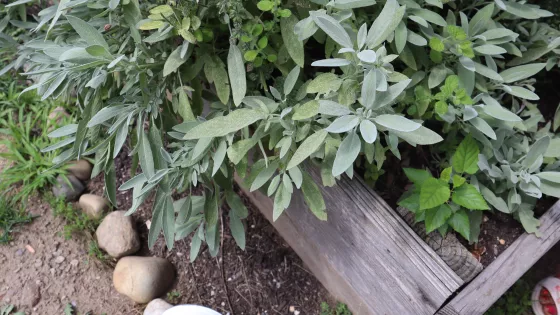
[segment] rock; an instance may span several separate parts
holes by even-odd
[[[30,281],[28,281],[25,286],[22,292],[22,300],[27,306],[32,307],[36,306],[39,302],[41,298],[40,288],[37,284]]]
[[[74,175],[74,176],[82,181],[88,181],[91,177],[93,167],[92,166],[87,160],[80,160],[76,161],[73,161],[69,163],[69,167],[67,169],[70,174]]]
[[[70,174],[66,176],[70,184],[70,186],[63,176],[59,175],[56,180],[56,183],[52,186],[52,191],[55,197],[64,197],[68,201],[77,201],[78,199],[85,189],[84,184],[77,178]]]
[[[175,274],[173,266],[169,261],[163,258],[155,257],[137,257],[132,256],[126,257],[119,260],[115,268],[113,276],[113,284],[118,292],[127,296],[134,301],[138,303],[147,303],[165,293],[173,283]]]
[[[55,262],[58,264],[61,264],[63,261],[64,263],[65,257],[61,256],[59,256],[55,258]]]
[[[83,194],[79,200],[79,205],[83,211],[89,218],[98,220],[102,218],[104,212],[106,212],[109,208],[109,202],[103,197],[91,194]]]
[[[115,258],[120,258],[137,252],[140,248],[140,239],[135,227],[135,224],[131,216],[124,216],[125,211],[114,211],[107,215],[103,220],[96,231],[96,235],[99,247],[107,252],[111,256]]]
[[[165,311],[173,306],[172,305],[163,300],[158,298],[159,299],[155,299],[150,302],[149,302],[144,311],[143,315],[162,315],[164,311]]]

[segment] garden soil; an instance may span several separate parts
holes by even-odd
[[[218,258],[212,258],[204,246],[194,264],[189,262],[190,239],[176,242],[174,250],[168,251],[161,236],[152,250],[147,248],[147,237],[153,199],[151,198],[133,215],[141,235],[143,247],[137,255],[163,257],[169,259],[176,268],[177,279],[166,298],[171,304],[198,304],[213,308],[224,314],[319,314],[321,302],[334,303],[331,297],[269,223],[244,197],[250,213],[246,221],[247,239],[245,252],[238,248],[225,225],[223,229],[222,250]],[[32,198],[26,208],[35,218],[31,224],[19,227],[11,244],[0,247],[0,306],[13,304],[28,314],[54,315],[63,314],[64,307],[70,302],[81,315],[91,311],[91,315],[108,314],[142,314],[144,307],[117,293],[112,284],[112,268],[115,262],[102,262],[88,255],[88,248],[92,238],[86,234],[76,235],[67,241],[63,236],[64,221],[53,216],[50,206],[38,198]],[[130,177],[130,159],[122,154],[116,160],[118,186]],[[101,174],[88,184],[88,192],[99,195],[103,194],[103,178]],[[127,210],[132,201],[130,192],[118,192],[119,210]]]

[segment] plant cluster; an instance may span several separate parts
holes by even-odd
[[[62,217],[66,222],[63,232],[65,238],[70,239],[73,234],[82,232],[91,234],[92,236],[101,221],[91,219],[83,212],[75,208],[73,204],[67,202],[61,197],[57,198],[49,192],[44,195],[44,199],[50,206],[53,212],[54,216]],[[98,251],[94,246],[90,244],[89,252],[94,256],[98,256]]]
[[[353,315],[345,304],[339,302],[337,303],[335,308],[331,308],[328,303],[324,302],[321,303],[321,308],[320,315]]]
[[[525,280],[521,279],[516,282],[485,314],[488,315],[515,315],[532,314],[532,302],[531,298],[532,292],[532,286]]]
[[[0,315],[25,315],[25,313],[21,311],[16,312],[16,309],[14,305],[7,305],[0,308]]]
[[[17,207],[16,203],[12,202],[5,197],[0,196],[0,244],[6,244],[12,240],[11,234],[16,226],[31,222],[34,218],[30,215],[25,213],[24,207]]]
[[[162,230],[169,249],[175,241],[193,233],[191,259],[195,258],[204,241],[213,256],[219,252],[222,203],[228,204],[231,231],[239,246],[244,247],[244,227],[241,220],[248,214],[231,187],[236,173],[251,190],[262,189],[274,200],[274,220],[288,207],[295,189],[300,189],[310,210],[321,220],[327,219],[326,207],[319,188],[303,166],[307,160],[319,161],[323,185],[332,186],[344,173],[352,178],[356,159],[360,156],[380,171],[388,151],[398,158],[405,145],[432,145],[432,151],[445,161],[460,139],[470,136],[464,150],[480,150],[480,170],[475,172],[471,162],[452,166],[441,179],[429,178],[434,194],[449,190],[448,181],[453,180],[454,190],[449,208],[470,208],[456,201],[460,194],[482,195],[489,205],[504,212],[502,200],[530,231],[535,224],[531,209],[538,192],[555,195],[560,182],[557,175],[559,153],[554,145],[543,151],[545,144],[559,142],[537,108],[534,74],[558,66],[559,31],[538,21],[553,14],[523,1],[375,0],[246,1],[241,0],[155,1],[119,0],[101,1],[63,0],[39,12],[30,39],[17,46],[18,57],[9,67],[20,68],[26,64],[25,74],[35,81],[32,88],[43,98],[75,99],[80,112],[77,122],[58,129],[50,135],[62,139],[54,148],[66,148],[54,162],[59,163],[78,158],[93,157],[96,171],[104,172],[109,201],[116,204],[114,159],[127,142],[143,171],[117,189],[133,191],[132,214],[149,195],[156,194],[148,246],[152,246]],[[188,192],[202,186],[203,196],[173,200],[176,193]],[[23,6],[33,0],[19,0],[8,7]],[[436,202],[421,205],[422,210],[434,209]],[[483,192],[485,186],[495,197]],[[528,149],[537,146],[537,154]]]

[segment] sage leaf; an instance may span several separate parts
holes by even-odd
[[[311,11],[310,14],[312,18],[316,25],[320,28],[331,38],[336,42],[343,47],[349,48],[353,47],[352,41],[350,37],[346,31],[339,22],[330,16],[323,13],[317,13],[317,11]]]
[[[234,45],[230,45],[228,56],[228,72],[232,91],[233,101],[235,106],[239,106],[246,94],[247,88],[245,65],[244,66],[243,58],[241,52],[238,47]]]
[[[245,238],[245,229],[243,224],[240,219],[234,212],[230,212],[229,214],[230,222],[230,229],[233,237],[237,245],[243,250],[245,250],[246,239]]]
[[[296,66],[290,72],[286,78],[286,79],[284,83],[284,95],[289,95],[292,91],[296,83],[300,73],[300,67]]]
[[[378,134],[377,128],[374,123],[368,120],[363,120],[360,124],[360,132],[365,142],[370,143],[374,143],[377,138],[377,132]]]
[[[546,63],[538,63],[534,64],[530,64],[509,68],[501,72],[500,75],[503,79],[505,83],[510,83],[522,80],[533,76],[545,68]]]
[[[321,192],[319,188],[312,178],[305,172],[303,172],[303,176],[301,188],[306,204],[308,205],[311,211],[319,220],[326,221],[327,219],[326,205]]]
[[[333,164],[332,175],[336,177],[343,173],[352,166],[360,151],[361,147],[361,141],[359,137],[355,132],[351,132],[344,139],[339,147]]]
[[[299,21],[293,14],[289,17],[280,19],[281,32],[283,41],[286,48],[290,56],[299,67],[304,68],[304,51],[303,42],[301,38],[300,40],[294,31],[296,25]]]
[[[176,71],[183,64],[188,60],[185,58],[181,58],[180,54],[181,50],[181,46],[179,46],[170,54],[165,63],[163,69],[163,75],[164,77]]]
[[[101,33],[88,23],[80,18],[70,15],[66,15],[66,18],[71,25],[81,38],[85,40],[89,45],[98,45],[104,47],[109,52],[109,47],[107,43],[103,37]]]
[[[352,115],[345,115],[347,116],[343,116],[339,117],[332,122],[325,130],[331,133],[343,133],[348,131],[351,130],[358,125],[359,121],[360,120],[358,116]]]
[[[420,124],[406,118],[402,116],[389,114],[384,114],[373,118],[374,122],[380,125],[389,129],[404,132],[410,132],[418,129],[422,126]]]
[[[322,130],[316,132],[312,135],[305,139],[300,145],[292,157],[288,164],[286,168],[289,170],[303,162],[307,158],[317,151],[322,145],[325,140],[328,133],[326,130],[322,129]]]
[[[406,8],[405,6],[400,7],[396,0],[387,0],[382,10],[371,26],[369,30],[366,42],[368,48],[373,49],[383,43],[396,28],[403,18]]]
[[[258,121],[265,118],[265,114],[261,111],[249,109],[238,109],[225,116],[217,117],[202,123],[196,126],[187,132],[184,137],[185,140],[191,140],[212,137],[221,137],[233,132],[237,131]]]

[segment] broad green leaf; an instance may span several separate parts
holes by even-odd
[[[400,7],[396,0],[388,0],[380,13],[373,23],[368,33],[366,42],[368,48],[372,49],[382,44],[397,27],[401,21],[406,10],[405,6]]]
[[[290,72],[286,78],[284,82],[284,95],[289,95],[293,89],[296,83],[300,73],[300,67],[296,66]]]
[[[447,69],[445,66],[441,65],[433,68],[428,78],[428,86],[430,89],[434,88],[438,86],[446,79],[447,75]]]
[[[179,67],[187,61],[187,58],[181,58],[180,54],[182,46],[179,46],[170,54],[165,63],[163,69],[163,75],[164,77],[172,73],[176,72]]]
[[[241,53],[238,47],[234,45],[230,45],[228,56],[228,72],[231,85],[232,92],[234,104],[238,107],[245,96],[247,90],[246,79],[246,74],[245,67]]]
[[[342,81],[336,74],[332,73],[321,73],[313,80],[307,85],[306,92],[310,94],[315,94],[317,93],[322,94],[326,94],[332,91],[336,91],[341,87]]]
[[[540,225],[540,221],[534,217],[534,213],[530,210],[525,208],[522,208],[518,211],[519,215],[519,219],[523,226],[525,230],[529,233],[533,233],[538,237],[540,237],[540,233],[538,229]]]
[[[57,138],[71,135],[76,133],[78,128],[78,124],[71,124],[64,126],[57,129],[51,132],[47,135],[47,137],[52,138]]]
[[[297,18],[293,14],[289,17],[280,19],[281,32],[283,41],[286,48],[290,56],[299,67],[304,68],[304,52],[303,41],[298,38],[297,34],[294,33],[295,25],[299,22]]]
[[[440,135],[429,129],[425,127],[421,126],[421,127],[411,132],[391,131],[395,134],[400,138],[404,140],[413,145],[429,145],[437,143],[443,141],[443,139]]]
[[[419,188],[424,182],[426,180],[429,178],[433,178],[433,177],[427,170],[421,169],[407,168],[403,168],[403,170],[405,174],[411,182]]]
[[[319,102],[316,100],[312,100],[308,102],[299,106],[294,110],[294,114],[292,115],[292,119],[298,121],[296,120],[300,120],[307,119],[313,117],[318,114],[319,110]]]
[[[109,47],[107,43],[99,31],[92,26],[90,24],[79,18],[71,15],[65,15],[68,21],[81,38],[85,40],[89,45],[99,45],[103,47],[109,52]]]
[[[490,125],[485,121],[479,117],[476,117],[468,121],[469,122],[477,129],[491,139],[496,140],[496,135],[494,131]]]
[[[362,85],[361,95],[362,99],[362,103],[365,108],[370,109],[372,108],[375,102],[376,96],[377,81],[376,74],[376,70],[370,70],[365,76]]]
[[[549,136],[545,136],[536,141],[530,148],[522,163],[523,166],[528,168],[529,167],[535,163],[535,161],[545,154],[550,144],[550,138]]]
[[[438,207],[431,208],[425,211],[425,218],[426,232],[429,233],[437,229],[446,223],[448,218],[454,213],[448,204],[443,204]]]
[[[486,187],[481,185],[480,188],[481,193],[486,201],[493,207],[498,210],[505,213],[511,213],[511,212],[506,202],[501,198],[496,196],[491,190]]]
[[[420,17],[433,24],[444,27],[447,26],[447,23],[444,18],[443,18],[438,14],[433,11],[425,9],[410,9],[410,12]]]
[[[106,107],[102,109],[93,116],[88,123],[87,126],[89,128],[96,126],[105,122],[108,120],[113,118],[125,112],[127,112],[127,107],[124,105],[116,105],[118,106]]]
[[[351,114],[352,112],[349,107],[340,104],[333,101],[325,100],[320,100],[319,103],[319,110],[318,110],[320,114],[335,116],[341,116]]]
[[[474,47],[474,50],[479,53],[485,55],[499,55],[507,53],[507,51],[503,48],[499,46],[490,44],[486,44],[480,46]]]
[[[545,68],[546,63],[536,63],[534,64],[530,64],[509,68],[501,72],[500,75],[503,79],[505,83],[510,83],[522,80],[528,78],[532,77]]]
[[[254,138],[240,140],[230,146],[227,150],[227,154],[229,159],[232,163],[236,165],[246,156],[247,152],[257,144],[259,139],[252,137]]]
[[[186,121],[192,121],[196,120],[196,119],[193,113],[190,102],[184,88],[180,86],[178,94],[178,106],[179,104],[178,112],[185,122]]]
[[[395,43],[397,51],[400,54],[403,50],[407,42],[408,34],[408,30],[405,23],[402,21],[400,21],[395,30]],[[443,47],[442,50],[444,49]]]
[[[456,174],[454,174],[453,177],[453,187],[456,188],[462,186],[466,181],[467,180],[463,177]]]
[[[542,172],[535,175],[542,179],[555,183],[560,183],[560,172],[549,171],[543,172]]]
[[[303,171],[303,179],[301,187],[302,192],[306,203],[309,207],[312,212],[319,220],[326,221],[327,217],[326,206],[321,191],[310,175]]]
[[[388,87],[387,91],[377,93],[376,100],[373,109],[379,109],[391,104],[398,98],[409,85],[411,83],[411,79],[405,79],[389,87]]]
[[[347,116],[342,116],[335,119],[325,130],[331,133],[343,133],[353,129],[355,127],[359,124],[360,117],[353,115],[345,115]]]
[[[217,224],[218,220],[218,206],[219,190],[217,190],[217,186],[215,186],[215,191],[212,193],[207,193],[205,202],[204,207],[204,216],[207,226],[211,227]]]
[[[425,180],[422,184],[420,190],[420,206],[419,210],[423,210],[432,208],[437,207],[445,203],[449,200],[451,193],[450,189],[448,184],[438,179],[432,177]]]
[[[512,95],[515,96],[525,99],[532,100],[539,100],[540,98],[538,95],[531,91],[522,87],[518,86],[507,86],[506,92],[507,92]]]
[[[310,14],[312,18],[316,25],[320,28],[332,39],[340,45],[347,48],[352,48],[353,46],[352,40],[346,31],[339,22],[330,16],[324,13],[320,13],[317,11],[311,11]]]
[[[210,137],[221,137],[233,132],[237,131],[258,121],[265,118],[265,114],[261,111],[249,109],[238,109],[225,116],[217,117],[198,125],[191,129],[184,137],[185,140],[191,140]]]
[[[148,138],[145,132],[141,132],[140,134],[138,154],[140,163],[142,170],[147,176],[147,178],[152,178],[155,173],[154,160],[153,155]]]
[[[452,167],[446,167],[440,174],[440,179],[446,182],[449,182],[451,179]]]
[[[494,9],[494,5],[495,4],[491,3],[478,11],[469,22],[469,32],[468,32],[470,36],[474,36],[485,30],[487,26],[491,20]]]
[[[477,189],[471,184],[466,183],[455,189],[452,195],[452,201],[457,204],[471,210],[488,210],[489,208],[486,202],[483,197]]]
[[[522,119],[510,111],[504,108],[498,104],[498,105],[499,106],[489,105],[482,107],[483,111],[489,115],[499,120],[507,121],[516,122],[522,121]]]
[[[241,219],[245,219],[248,215],[248,210],[245,205],[241,199],[235,192],[231,191],[226,191],[225,193],[226,201],[231,210],[235,215]]]
[[[474,62],[475,70],[477,73],[481,75],[496,81],[502,82],[503,78],[496,72],[488,67],[476,62]]]
[[[407,196],[405,195],[404,194],[402,199],[398,201],[398,205],[405,208],[414,213],[418,212],[419,210],[419,194],[420,193],[416,192]]]
[[[239,247],[243,250],[245,250],[246,239],[245,238],[245,229],[243,224],[240,219],[234,212],[230,212],[229,214],[230,220],[230,229],[233,237]]]
[[[312,135],[306,138],[300,145],[292,157],[288,164],[286,168],[289,170],[303,162],[307,158],[310,156],[320,148],[325,140],[328,134],[326,130],[322,129],[322,130],[316,132]]]
[[[311,66],[320,67],[340,67],[350,65],[351,63],[349,60],[340,58],[333,58],[329,59],[319,60],[312,63]]]
[[[368,120],[363,120],[360,124],[360,132],[365,142],[370,144],[374,143],[377,138],[377,134],[378,134],[377,128],[374,123]]]
[[[189,259],[191,263],[195,261],[199,253],[202,242],[203,241],[199,238],[198,233],[195,232],[192,238],[190,246],[190,250]]]
[[[371,50],[363,50],[358,53],[357,56],[362,62],[371,63],[375,63],[377,59],[377,57],[375,51]]]
[[[170,251],[173,247],[175,236],[175,212],[173,206],[173,201],[169,195],[164,200],[163,212],[162,216],[162,228],[166,245]]]
[[[460,144],[457,149],[452,158],[452,164],[453,168],[457,173],[461,173],[474,174],[478,171],[478,156],[480,152],[476,140],[470,136],[467,136]]]
[[[466,239],[470,241],[470,223],[468,214],[463,210],[461,209],[453,214],[448,221],[449,225],[462,236]]]
[[[375,4],[377,0],[335,0],[333,4],[334,7],[338,9],[345,10],[358,8],[371,6]]]
[[[374,118],[373,117],[374,122],[386,128],[402,132],[411,132],[417,130],[422,126],[420,124],[406,118],[402,116],[389,114],[383,114],[385,115],[380,115]]]
[[[258,173],[256,177],[252,183],[251,184],[250,190],[251,192],[256,190],[263,186],[266,182],[268,182],[273,175],[274,175],[277,170],[279,165],[279,161],[277,160],[272,162],[268,165],[268,166]]]
[[[338,176],[345,172],[347,169],[351,167],[358,156],[361,148],[361,141],[359,137],[355,132],[350,132],[342,142],[336,154],[333,166],[332,173],[333,176]]]

